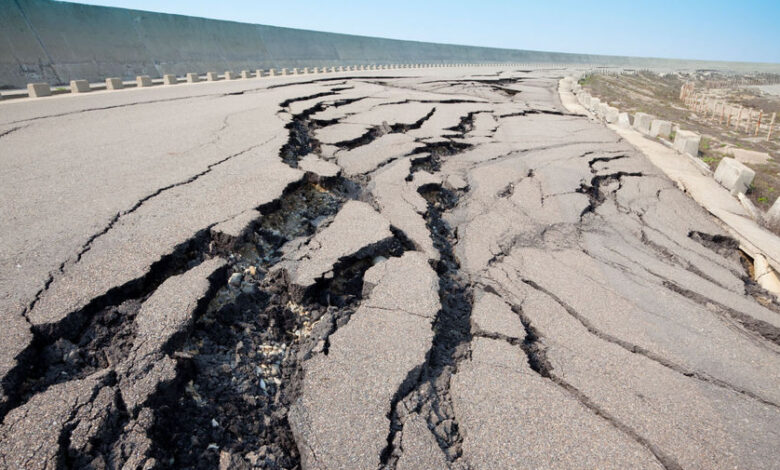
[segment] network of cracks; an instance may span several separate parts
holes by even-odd
[[[272,203],[256,208],[259,214],[239,236],[225,236],[206,228],[161,259],[142,277],[110,291],[56,325],[35,331],[35,340],[22,357],[19,366],[7,379],[16,392],[0,411],[0,418],[46,391],[66,383],[98,377],[92,392],[93,423],[87,439],[76,439],[81,424],[87,420],[76,409],[59,432],[57,466],[65,468],[121,468],[130,461],[144,468],[301,468],[301,458],[287,415],[300,395],[304,378],[303,363],[314,355],[328,355],[331,335],[348,323],[364,300],[363,274],[374,265],[420,248],[399,228],[391,227],[392,236],[337,260],[329,274],[303,290],[293,284],[282,266],[286,250],[293,244],[304,245],[329,226],[347,201],[359,201],[377,207],[370,190],[373,174],[322,176],[309,172]],[[453,404],[449,385],[461,362],[470,358],[470,345],[475,335],[506,341],[522,350],[533,372],[556,384],[649,449],[666,469],[679,467],[673,460],[591,402],[553,371],[539,334],[519,306],[512,306],[526,332],[522,339],[475,331],[471,317],[477,283],[462,270],[454,249],[459,235],[444,217],[469,197],[469,188],[436,182],[419,185],[418,193],[428,205],[422,216],[439,259],[429,261],[438,278],[440,309],[432,323],[433,339],[423,364],[411,371],[391,398],[387,442],[378,459],[380,468],[395,469],[403,452],[400,442],[406,418],[412,412],[423,417],[448,463],[455,468],[469,468],[463,457],[463,437]],[[168,337],[160,348],[176,368],[141,403],[127,404],[122,395],[123,380],[116,371],[137,348],[139,311],[164,282],[216,258],[224,261],[209,277],[209,286],[199,301],[186,328]],[[281,161],[297,168],[302,158],[314,154],[326,160],[315,133],[344,119],[317,119],[317,113],[355,104],[368,97],[344,98],[339,95],[352,89],[346,79],[317,94],[287,100],[279,104],[279,112],[290,114],[287,143],[278,151]],[[473,130],[480,111],[469,111],[441,135],[415,139],[415,149],[397,157],[410,159],[409,182],[419,171],[437,175],[446,159],[474,148],[465,138]],[[390,134],[402,134],[421,129],[437,112],[464,99],[429,100],[430,111],[411,123],[376,123],[358,137],[334,144],[342,151],[356,150]],[[589,199],[580,220],[589,218],[628,178],[643,177],[641,172],[598,173],[575,190]],[[512,100],[523,95],[513,85],[521,79],[454,80],[449,83],[484,88],[498,99]],[[692,232],[689,237],[725,256],[739,257],[738,245],[730,238]],[[780,340],[774,327],[756,323],[744,326],[776,344]],[[778,308],[745,274],[746,289],[772,309]],[[289,111],[293,102],[320,100],[294,115]],[[591,159],[590,167],[624,157],[614,156]],[[536,112],[532,110],[498,116],[496,120]],[[498,197],[509,198],[515,189],[510,184]],[[543,287],[527,279],[525,284],[543,292]]]

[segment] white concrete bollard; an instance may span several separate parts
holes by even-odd
[[[70,83],[71,93],[85,93],[91,91],[90,86],[88,80],[71,80]]]
[[[109,90],[116,90],[123,89],[123,83],[121,79],[119,78],[115,78],[111,77],[113,78],[107,78],[106,81],[106,89]]]
[[[339,66],[338,69],[339,72],[343,72],[344,70],[344,66]]]
[[[252,75],[250,71],[246,70],[242,70],[241,73],[241,78],[243,79],[247,79],[252,78]]]
[[[272,68],[268,70],[268,77],[273,77],[277,74],[276,73],[275,69]]]
[[[236,79],[236,75],[235,72],[231,71],[226,71],[224,74],[225,80],[232,80]]]
[[[288,69],[286,68],[282,68],[280,74],[283,75],[288,75]]]
[[[264,74],[264,70],[262,69],[256,69],[255,72],[255,78],[262,78]]]
[[[645,113],[637,112],[634,117],[634,121],[633,125],[635,129],[645,134],[650,134],[650,126],[653,118],[654,117]]]
[[[618,108],[610,106],[608,106],[606,110],[605,119],[607,123],[616,123],[618,120],[619,116],[619,112]]]
[[[297,75],[298,73],[298,69],[296,68],[292,68],[291,73],[293,75]]]
[[[178,83],[178,80],[175,74],[164,74],[163,77],[163,81],[164,85],[174,85]]]
[[[309,69],[308,67],[304,67],[302,70],[303,75],[304,74],[308,74],[309,73]]]
[[[681,153],[686,153],[697,158],[700,142],[700,136],[693,131],[678,130],[676,133],[673,145],[674,148]]]
[[[733,196],[747,191],[755,176],[755,172],[751,169],[743,164],[732,158],[726,157],[721,160],[715,172],[714,177],[716,181],[730,191]]]
[[[42,97],[51,96],[51,86],[47,83],[31,83],[27,85],[28,96],[32,98],[38,98]]]
[[[219,79],[218,73],[211,71],[213,72],[209,72],[205,75],[207,76],[207,81],[218,81]]]
[[[655,119],[651,121],[650,132],[650,137],[662,137],[668,139],[671,134],[672,128],[671,122],[664,120]]]
[[[619,113],[617,122],[619,127],[626,128],[631,128],[631,123],[629,114],[625,112],[621,113]]]
[[[186,79],[187,83],[197,83],[200,81],[200,77],[198,73],[187,73],[186,75]]]
[[[607,108],[609,107],[607,103],[602,102],[598,104],[596,111],[597,116],[603,119],[607,118],[606,117]]]
[[[145,87],[151,87],[153,84],[151,78],[147,75],[139,75],[136,79],[136,83],[138,88]]]
[[[599,98],[591,97],[588,108],[591,112],[595,113],[597,108],[601,101]]]

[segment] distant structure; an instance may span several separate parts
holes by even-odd
[[[744,68],[747,64],[736,64],[531,51],[437,44],[328,33],[131,10],[43,0],[0,0],[0,88],[21,88],[32,82],[47,82],[52,85],[67,85],[72,80],[104,81],[109,77],[134,78],[140,75],[160,78],[167,74],[181,76],[193,72],[204,73],[210,70],[248,70],[274,68],[331,67],[368,64],[520,63],[593,64],[649,68]],[[758,71],[780,70],[777,64],[753,64],[747,69]]]

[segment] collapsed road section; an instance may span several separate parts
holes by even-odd
[[[287,78],[277,84],[132,105],[141,120],[132,146],[106,128],[129,111],[121,107],[81,109],[74,125],[57,109],[4,135],[1,154],[29,173],[48,178],[44,188],[8,181],[16,218],[2,229],[12,254],[2,264],[4,332],[0,366],[0,465],[4,468],[390,469],[645,468],[775,468],[780,430],[780,305],[747,277],[737,247],[713,220],[624,140],[585,117],[561,110],[554,71],[450,70],[435,75],[349,76],[303,81]],[[71,131],[57,158],[47,158],[40,136]],[[60,175],[65,167],[84,173],[78,185]],[[94,127],[90,138],[72,132],[75,125]],[[194,117],[188,124],[166,119],[176,113]]]

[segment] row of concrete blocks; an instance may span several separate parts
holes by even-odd
[[[266,70],[258,69],[253,72],[246,70],[242,70],[239,76],[243,79],[316,73],[330,73],[350,71],[432,68],[443,67],[481,66],[486,64],[384,64],[380,65],[373,64],[369,65],[320,67],[270,69]],[[27,87],[29,97],[39,98],[53,95],[49,83],[29,83]],[[70,93],[83,93],[91,91],[92,87],[87,80],[71,80],[70,85]],[[124,82],[119,78],[106,78],[105,85],[106,90],[116,90],[124,88]],[[141,75],[136,78],[136,87],[153,87],[153,80],[147,75]],[[172,85],[180,83],[180,79],[174,74],[163,74],[163,85]],[[187,83],[196,83],[201,81],[201,75],[196,73],[187,73],[184,79]],[[216,81],[221,79],[216,72],[208,72],[205,76],[205,81]],[[238,78],[237,73],[230,71],[226,71],[223,76],[225,80],[233,80]]]
[[[626,128],[633,128],[650,137],[661,137],[668,141],[674,130],[673,148],[680,153],[692,157],[693,161],[709,173],[709,168],[697,158],[701,140],[701,136],[694,132],[680,129],[669,121],[657,119],[646,113],[638,112],[634,114],[633,124],[628,113],[620,113],[618,109],[610,106],[591,96],[571,77],[567,77],[564,81],[564,86],[570,87],[571,91],[576,94],[581,105],[608,123],[615,123],[619,126]],[[732,195],[737,196],[746,192],[752,183],[756,173],[744,164],[732,158],[722,158],[713,176],[716,181],[730,191]],[[774,223],[780,224],[780,197],[773,205],[767,215],[768,220],[777,219]]]

